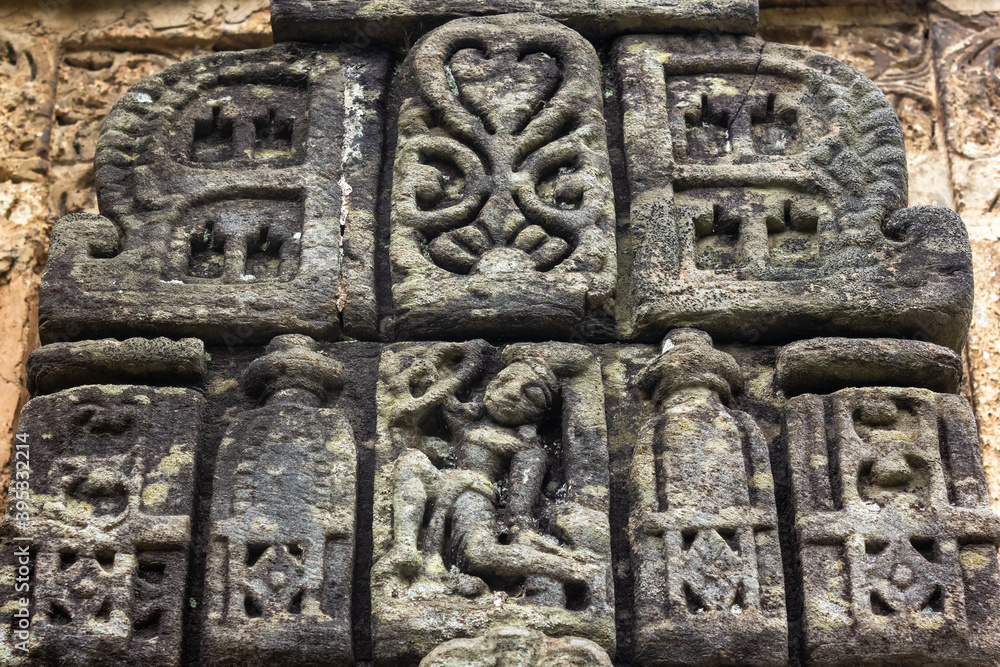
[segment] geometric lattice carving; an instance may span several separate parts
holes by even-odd
[[[1000,520],[989,508],[979,455],[975,420],[965,398],[918,389],[871,388],[842,390],[828,396],[806,394],[791,400],[785,409],[784,435],[791,472],[801,564],[806,650],[817,664],[831,664],[864,660],[986,664],[997,651],[1000,614],[1000,578],[997,561]]]
[[[283,45],[268,49],[213,54],[174,65],[132,87],[113,109],[102,132],[95,157],[96,181],[101,216],[68,216],[55,225],[44,289],[42,336],[48,339],[116,335],[193,335],[211,343],[264,342],[276,333],[296,332],[336,338],[342,323],[354,335],[374,336],[374,212],[382,130],[379,106],[389,62],[384,53],[359,54],[313,47]]]
[[[692,325],[728,339],[786,341],[811,335],[884,335],[911,339],[915,335],[960,350],[970,314],[971,272],[966,235],[958,217],[944,209],[908,208],[902,131],[890,103],[874,84],[848,66],[809,50],[732,35],[656,36],[625,36],[616,43],[614,59],[619,87],[630,204],[629,224],[618,236],[624,262],[616,300],[620,334],[649,340],[676,326]]]
[[[123,385],[91,385],[70,389],[31,400],[22,412],[19,430],[28,436],[31,475],[26,493],[19,494],[16,474],[3,527],[5,537],[1,556],[4,577],[13,583],[21,565],[18,549],[30,551],[31,586],[19,594],[13,585],[4,587],[0,617],[0,648],[6,664],[54,664],[70,653],[78,665],[181,664],[181,628],[188,564],[187,546],[190,540],[195,446],[198,441],[203,398],[194,390]],[[31,636],[26,654],[13,648],[22,639],[14,631],[19,598],[31,596]],[[27,522],[20,520],[18,511],[30,517]]]

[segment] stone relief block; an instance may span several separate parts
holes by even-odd
[[[438,647],[420,662],[420,667],[502,667],[506,665],[514,665],[528,667],[611,667],[612,663],[604,649],[592,641],[571,637],[553,639],[540,632],[519,627],[505,627],[492,630],[480,637],[469,639],[454,639]]]
[[[566,343],[523,343],[496,349],[479,340],[463,343],[401,344],[385,349],[379,371],[375,488],[374,561],[372,572],[372,610],[376,665],[421,658],[441,643],[461,637],[476,637],[501,626],[514,624],[552,636],[574,636],[595,641],[612,654],[615,648],[614,605],[610,547],[608,454],[600,365],[588,348]]]
[[[648,364],[635,381],[656,409],[636,435],[629,482],[630,499],[629,536],[634,577],[636,658],[643,665],[711,665],[730,664],[785,665],[788,658],[784,587],[773,482],[766,439],[749,414],[729,408],[734,392],[742,388],[740,368],[732,356],[714,349],[709,335],[693,329],[675,329],[664,341],[664,352]]]
[[[12,585],[3,587],[0,609],[0,655],[4,664],[145,665],[181,665],[181,627],[187,575],[194,479],[194,457],[200,431],[204,400],[198,392],[183,388],[128,385],[86,385],[35,398],[22,411],[19,431],[27,436],[27,448],[16,449],[6,517],[0,527],[3,534],[0,573]],[[30,640],[17,634],[19,613],[30,608]],[[31,586],[19,593],[13,583],[24,564],[30,569]],[[27,654],[15,647],[27,640]],[[26,607],[19,602],[24,596],[31,603]]]
[[[154,339],[133,338],[122,341],[110,339],[50,344],[35,350],[27,361],[27,383],[29,391],[34,395],[51,393],[79,385],[152,382],[167,382],[178,384],[198,382],[206,373],[206,361],[204,345],[200,339],[182,339],[176,342],[163,337]]]
[[[1000,653],[1000,574],[997,563],[1000,520],[989,508],[978,448],[975,419],[968,403],[961,397],[913,388],[844,389],[831,395],[804,394],[789,401],[784,412],[783,436],[789,464],[802,580],[800,589],[806,650],[811,664],[994,664]]]
[[[263,396],[264,406],[239,414],[225,433],[216,463],[211,514],[211,534],[206,570],[206,606],[203,658],[206,665],[245,665],[260,659],[269,664],[352,665],[351,620],[357,462],[354,433],[343,412],[328,406],[341,385],[343,370],[337,362],[317,350],[314,340],[300,335],[282,335],[270,342],[267,355],[254,361],[247,369],[242,385],[250,394]]]
[[[268,49],[204,56],[171,66],[133,86],[108,117],[95,154],[96,182],[101,216],[79,214],[62,218],[54,229],[40,303],[42,339],[156,333],[197,336],[210,343],[259,343],[276,334],[297,332],[335,338],[342,327],[357,336],[374,336],[374,208],[382,131],[379,109],[388,66],[387,54],[286,45]]]
[[[390,259],[393,307],[389,326],[398,338],[498,336],[566,336],[589,316],[609,317],[616,274],[613,197],[606,140],[598,59],[592,46],[574,32],[547,18],[526,14],[454,21],[430,33],[412,51],[403,65],[391,203]]]
[[[667,3],[654,0],[504,0],[452,0],[446,3],[435,0],[408,0],[404,2],[374,2],[368,0],[276,0],[271,5],[272,26],[275,40],[326,42],[340,40],[364,46],[372,40],[407,45],[416,36],[447,21],[464,17],[524,12],[538,12],[555,19],[591,38],[602,38],[637,31],[684,31],[709,29],[717,31],[753,35],[757,29],[758,9],[756,0],[677,0]]]
[[[793,343],[778,350],[775,363],[774,384],[788,396],[804,393],[831,392],[848,387],[885,386],[918,387],[945,393],[957,393],[963,376],[963,361],[961,355],[947,348],[922,341],[883,339],[816,338]]]
[[[970,317],[971,259],[965,227],[953,212],[930,207],[906,208],[906,168],[902,134],[892,106],[876,86],[850,67],[807,49],[724,35],[632,36],[618,40],[613,58],[619,90],[630,205],[628,225],[620,229],[621,275],[616,300],[620,330],[624,336],[651,340],[673,326],[694,325],[722,338],[747,341],[778,341],[823,334],[880,335],[923,338],[959,350],[964,342]]]
[[[890,101],[900,122],[907,154],[910,205],[932,205],[954,208],[947,153],[935,86],[935,75],[928,19],[925,13],[906,7],[904,2],[888,2],[867,10],[862,21],[856,12],[832,12],[803,7],[774,9],[762,11],[758,36],[766,41],[807,46],[835,58],[856,69],[874,82]]]

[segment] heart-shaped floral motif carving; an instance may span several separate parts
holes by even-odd
[[[457,51],[448,65],[459,95],[466,107],[480,118],[490,133],[516,134],[521,131],[555,94],[561,81],[561,69],[557,59],[544,52],[537,52],[519,56],[515,51],[505,51],[489,56],[478,49],[467,48]]]

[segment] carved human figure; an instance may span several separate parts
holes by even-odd
[[[460,381],[457,374],[445,381],[444,387],[431,385],[453,438],[450,455],[456,467],[439,470],[424,451],[409,448],[395,463],[394,533],[396,542],[388,560],[404,575],[413,576],[420,572],[426,556],[443,565],[442,556],[445,548],[443,527],[447,517],[451,517],[452,539],[465,570],[486,577],[517,577],[533,571],[530,585],[540,586],[553,575],[560,581],[580,581],[579,571],[565,552],[533,529],[533,509],[538,502],[549,459],[538,433],[538,423],[548,414],[559,394],[559,379],[544,359],[520,347],[517,354],[505,356],[507,364],[487,386],[483,400],[463,403],[452,393],[446,394],[441,390]],[[423,557],[418,540],[429,499],[435,501]],[[504,479],[510,480],[504,508],[498,507],[497,485]],[[480,591],[486,591],[486,583],[459,576],[460,581]],[[458,348],[444,343],[434,352],[442,359]],[[425,412],[434,403],[425,399],[432,389],[417,400]],[[414,373],[426,373],[436,366],[421,364]],[[481,346],[470,344],[474,355]]]
[[[434,638],[468,636],[519,619],[546,633],[586,636],[613,647],[610,572],[610,531],[607,518],[608,457],[600,388],[600,369],[591,353],[580,346],[558,343],[509,345],[501,354],[482,340],[463,343],[412,344],[385,352],[380,370],[379,471],[376,477],[376,545],[384,545],[372,568],[373,607],[377,654],[385,658],[420,657],[434,647]],[[436,622],[439,630],[414,644],[410,629]],[[439,599],[434,614],[400,620],[400,614],[418,613],[423,602]]]

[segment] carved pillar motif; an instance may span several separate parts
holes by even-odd
[[[637,437],[632,460],[630,536],[636,581],[635,593],[638,657],[646,664],[784,664],[787,660],[784,594],[773,485],[766,441],[750,415],[726,407],[742,384],[739,367],[732,357],[713,348],[710,336],[694,329],[676,329],[667,336],[661,353],[636,380],[656,407],[657,415],[645,423]]]
[[[341,384],[343,370],[337,362],[316,351],[313,340],[296,334],[276,337],[267,348],[268,354],[250,365],[243,380],[246,391],[263,397],[264,406],[240,414],[224,435],[216,467],[206,579],[208,607],[204,648],[206,665],[242,665],[259,658],[271,663],[286,661],[301,665],[349,665],[352,661],[350,610],[353,573],[356,482],[356,456],[353,430],[339,409],[324,407]]]
[[[615,647],[608,514],[608,455],[599,365],[594,356],[583,346],[557,343],[511,345],[499,351],[480,340],[466,343],[409,344],[383,353],[378,390],[379,415],[376,484],[375,561],[372,572],[374,640],[377,663],[424,655],[438,643],[515,622],[550,635],[589,637],[610,651]]]

